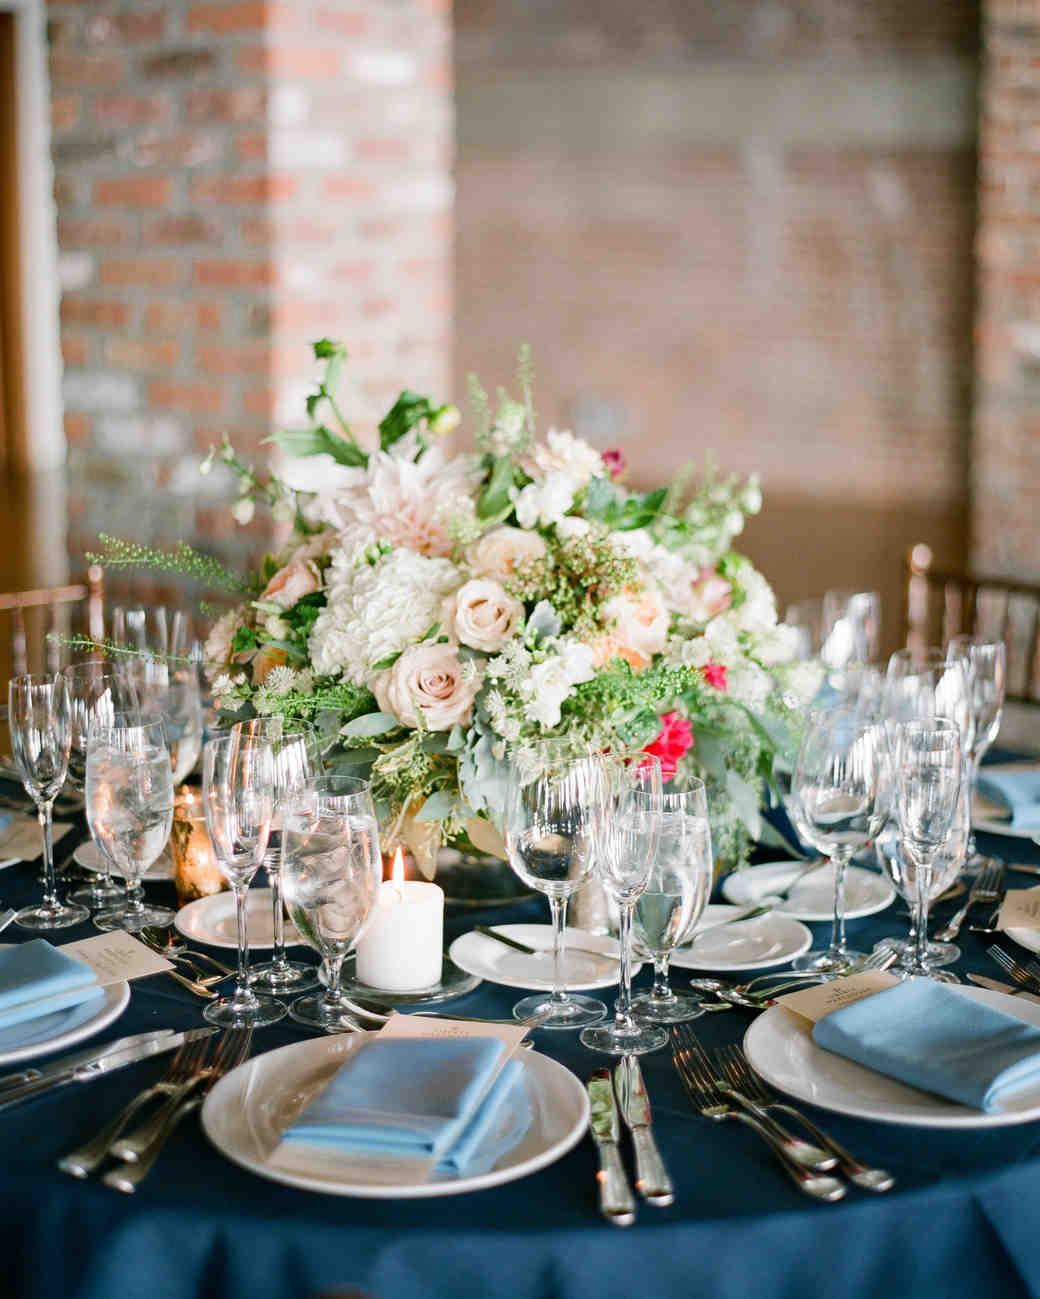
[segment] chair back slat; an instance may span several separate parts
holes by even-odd
[[[85,632],[98,641],[104,637],[104,590],[103,569],[91,565],[86,582],[0,594],[0,629],[4,629],[4,620],[8,618],[10,673],[15,676],[34,670],[57,671],[68,658],[68,652],[61,642],[73,630]]]

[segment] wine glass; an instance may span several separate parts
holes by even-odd
[[[161,714],[166,721],[174,784],[180,785],[194,769],[202,749],[203,729],[201,691],[196,666],[149,655],[138,655],[124,662],[123,671],[139,695],[142,710]]]
[[[144,656],[187,661],[190,654],[192,641],[192,629],[190,615],[182,609],[165,606],[119,606],[111,609],[111,634],[113,643]]]
[[[553,1029],[580,1028],[597,1022],[607,1013],[604,1003],[588,996],[568,994],[563,986],[566,911],[569,898],[589,877],[594,867],[597,838],[605,813],[605,771],[599,756],[558,758],[535,751],[514,755],[508,778],[504,827],[509,864],[524,883],[548,897],[553,927],[553,989],[550,996],[539,994],[522,999],[513,1008],[514,1017]]]
[[[798,805],[801,825],[810,843],[834,862],[834,912],[830,945],[825,949],[815,949],[794,960],[793,968],[838,975],[862,955],[847,948],[845,933],[845,877],[849,860],[875,836],[885,817],[887,737],[884,725],[849,702],[811,715],[798,752],[792,794]]]
[[[284,817],[295,796],[321,773],[321,740],[317,728],[306,722],[273,716],[238,723],[232,728],[234,732],[265,737],[271,745],[275,773],[274,796],[274,817],[264,864],[272,895],[273,942],[272,961],[253,970],[252,979],[254,985],[276,993],[304,991],[316,983],[313,965],[288,960],[285,950],[285,916],[281,878],[284,855]]]
[[[824,594],[822,612],[822,635],[821,658],[830,669],[839,671],[856,664],[865,664],[876,658],[879,649],[881,618],[881,600],[878,592],[856,592],[845,590],[830,590]]]
[[[968,676],[973,722],[972,739],[966,750],[968,765],[968,813],[970,825],[972,795],[982,759],[999,733],[1006,683],[1006,644],[1001,641],[986,641],[967,635],[953,637],[947,647],[947,659],[963,661]],[[981,860],[977,853],[974,833],[969,829],[967,856],[969,865],[977,867]]]
[[[331,1032],[351,1029],[355,1024],[340,985],[342,963],[354,946],[374,905],[383,875],[378,826],[368,783],[360,779],[338,776],[320,779],[308,789],[295,792],[289,800],[284,822],[282,877],[286,904],[300,933],[322,958],[326,986],[314,994],[296,999],[289,1008],[293,1020]]]
[[[956,976],[927,962],[927,932],[928,910],[937,862],[951,834],[965,772],[959,726],[948,718],[906,722],[898,728],[894,788],[901,847],[908,863],[907,882],[915,897],[916,948],[903,977],[921,976],[942,982],[959,982]]]
[[[658,849],[662,819],[661,764],[656,755],[640,754],[604,754],[602,762],[606,787],[606,814],[601,823],[596,842],[597,868],[606,890],[619,906],[620,980],[613,1022],[585,1028],[579,1037],[584,1046],[611,1054],[634,1055],[658,1049],[668,1043],[668,1031],[653,1024],[640,1024],[633,1018],[631,1002],[632,918],[637,904],[647,887]]]
[[[28,675],[17,676],[9,682],[8,718],[14,762],[24,787],[36,806],[43,837],[44,876],[44,894],[42,903],[21,909],[14,915],[17,924],[30,929],[66,928],[86,920],[90,913],[82,906],[61,901],[57,895],[53,856],[52,817],[53,803],[61,789],[67,774],[70,741],[68,693],[62,675]]]
[[[96,846],[109,868],[126,878],[128,885],[139,884],[141,875],[159,857],[169,839],[173,817],[173,781],[163,719],[134,712],[103,717],[92,725],[88,734],[85,785],[87,823]],[[97,913],[92,922],[101,930],[124,929],[134,931],[150,926],[170,925],[175,913],[169,908],[144,904],[142,890],[129,888],[123,904]]]
[[[661,826],[646,888],[636,903],[634,918],[634,940],[637,952],[648,955],[654,963],[654,982],[652,990],[633,999],[632,1008],[638,1019],[667,1024],[693,1019],[703,1013],[701,999],[686,993],[676,993],[670,986],[668,969],[672,951],[688,939],[707,902],[713,883],[713,862],[706,792],[703,780],[689,777],[682,788],[677,780],[666,786],[661,796]]]
[[[812,659],[819,655],[823,640],[823,613],[822,600],[818,598],[810,598],[788,605],[784,615],[784,624],[797,630],[798,644],[795,657],[801,661]]]
[[[66,667],[62,673],[68,690],[70,711],[70,753],[66,785],[79,795],[84,795],[88,736],[91,727],[101,724],[112,724],[117,713],[126,714],[136,711],[139,706],[136,690],[124,675],[100,660],[90,660]],[[87,885],[73,892],[70,897],[94,910],[119,904],[124,899],[124,890],[105,869],[105,860],[102,856],[99,870]]]
[[[220,871],[229,882],[236,902],[238,969],[233,996],[205,1006],[204,1018],[223,1027],[250,1025],[258,1027],[279,1021],[286,1013],[286,1006],[277,999],[255,993],[249,983],[248,960],[247,899],[249,886],[262,861],[267,845],[273,812],[274,762],[270,745],[263,737],[237,734],[208,741],[203,750],[203,797],[206,820]]]

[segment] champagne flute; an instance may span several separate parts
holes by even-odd
[[[950,836],[965,773],[959,725],[949,719],[935,718],[901,724],[898,732],[894,788],[901,847],[912,869],[912,879],[908,879],[915,895],[917,940],[915,952],[902,977],[925,977],[942,982],[959,983],[956,976],[929,963],[927,959],[927,932],[928,910],[936,864]]]
[[[52,815],[53,803],[61,789],[67,774],[70,741],[68,693],[62,675],[28,675],[14,677],[9,683],[8,717],[14,762],[24,787],[36,806],[43,839],[44,875],[44,894],[42,903],[22,909],[15,914],[16,923],[31,929],[66,928],[86,920],[90,914],[84,906],[62,902],[57,895],[53,858]]]
[[[599,756],[559,758],[536,751],[513,756],[507,785],[504,829],[508,859],[515,873],[531,889],[547,894],[553,926],[553,989],[550,996],[539,994],[522,999],[513,1008],[514,1017],[553,1029],[580,1028],[598,1022],[606,1013],[606,1006],[595,998],[567,993],[563,985],[566,910],[570,897],[589,877],[593,869],[598,836],[605,813],[605,771]]]
[[[962,661],[966,668],[973,719],[973,730],[967,753],[969,775],[967,799],[970,826],[972,797],[982,759],[999,732],[1006,685],[1006,646],[1004,642],[982,640],[969,635],[953,637],[947,647],[947,658],[952,661]],[[970,828],[967,855],[969,867],[977,868],[983,860],[977,852],[974,833]]]
[[[273,716],[238,723],[232,728],[234,732],[265,737],[271,745],[275,774],[274,799],[274,817],[264,864],[272,896],[273,944],[272,961],[253,970],[252,978],[253,985],[275,993],[301,992],[316,985],[313,965],[288,960],[285,949],[285,915],[282,884],[282,870],[285,849],[284,817],[295,796],[321,774],[321,737],[316,727],[302,721]]]
[[[115,713],[111,718],[98,720],[89,730],[85,779],[86,811],[90,833],[104,861],[130,884],[139,883],[142,873],[159,857],[169,838],[173,817],[173,782],[163,719],[136,713]],[[169,908],[144,904],[142,890],[129,888],[123,905],[104,910],[93,916],[93,924],[101,930],[125,929],[135,931],[148,926],[170,925],[175,913]]]
[[[584,1028],[579,1041],[591,1049],[619,1055],[637,1055],[661,1048],[669,1042],[667,1030],[654,1024],[640,1024],[633,1018],[631,1002],[631,966],[633,916],[637,903],[646,890],[659,845],[662,819],[661,767],[659,758],[643,753],[633,755],[607,754],[602,760],[606,786],[606,816],[600,824],[596,847],[598,870],[607,892],[618,902],[620,917],[620,981],[613,1022]]]
[[[705,785],[700,779],[689,777],[681,789],[675,780],[665,787],[661,797],[661,825],[647,886],[635,905],[634,940],[637,952],[647,954],[654,962],[654,982],[652,990],[633,999],[632,1008],[637,1018],[657,1023],[674,1023],[692,1019],[704,1013],[700,997],[675,992],[670,986],[668,969],[672,951],[688,939],[707,902],[713,883],[713,860]]]
[[[849,702],[811,715],[799,750],[792,792],[798,803],[802,827],[811,844],[834,862],[834,914],[829,948],[813,950],[792,961],[793,968],[837,976],[862,955],[847,948],[845,933],[845,877],[849,860],[875,836],[885,818],[887,738],[884,726]]]
[[[250,986],[248,964],[247,898],[249,886],[261,864],[268,841],[273,810],[274,764],[270,745],[262,736],[232,735],[206,742],[203,752],[203,797],[206,820],[219,868],[231,886],[236,905],[238,970],[233,996],[205,1006],[204,1018],[222,1027],[263,1026],[276,1022],[286,1015],[286,1006],[274,998],[256,994]]]
[[[296,999],[290,1006],[290,1016],[298,1022],[330,1032],[348,1031],[356,1025],[340,986],[342,963],[353,948],[374,905],[383,875],[377,822],[368,782],[350,777],[326,777],[290,797],[284,821],[282,877],[286,902],[298,930],[322,958],[326,986],[314,994]]]

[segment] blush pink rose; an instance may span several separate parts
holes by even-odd
[[[660,716],[661,732],[651,744],[644,746],[644,751],[660,758],[662,779],[669,780],[675,776],[678,763],[693,745],[693,729],[691,723],[674,710]]]
[[[486,578],[469,580],[456,592],[445,600],[442,606],[445,626],[448,635],[466,646],[490,653],[496,653],[515,632],[523,618],[524,610],[523,604],[508,594],[497,580]]]
[[[630,650],[648,660],[665,648],[669,625],[669,613],[661,596],[655,587],[648,585],[637,591],[626,589],[606,602],[602,610],[603,621],[611,625],[610,635],[617,646],[624,650]]]
[[[296,605],[303,597],[319,589],[320,585],[320,578],[318,570],[312,562],[301,559],[295,559],[273,575],[259,599],[279,605],[283,609],[289,609]]]
[[[480,685],[480,674],[465,675],[455,647],[445,644],[422,643],[409,648],[376,680],[373,690],[380,709],[395,716],[403,725],[414,729],[419,726],[421,716],[425,727],[431,731],[446,731],[457,723],[464,725],[470,722],[473,700]]]
[[[686,612],[695,622],[706,623],[730,607],[732,600],[732,584],[725,578],[720,576],[713,570],[705,570],[691,586],[686,603]]]

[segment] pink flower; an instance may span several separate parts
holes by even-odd
[[[318,590],[320,586],[320,575],[314,563],[300,558],[296,558],[273,575],[261,595],[259,599],[276,604],[287,610],[293,607],[305,596]]]
[[[661,773],[664,780],[672,779],[676,773],[678,763],[693,745],[693,729],[691,723],[674,710],[660,716],[662,727],[660,734],[651,744],[644,746],[644,751],[659,757],[661,765]]]
[[[602,461],[607,470],[609,478],[613,481],[621,481],[627,471],[627,459],[624,452],[621,448],[611,448],[602,452]]]
[[[714,569],[704,569],[691,586],[686,601],[686,612],[696,623],[705,623],[729,608],[732,600],[732,585],[727,579],[718,575]]]
[[[727,670],[725,666],[714,662],[710,662],[702,667],[701,671],[705,681],[708,685],[720,691],[727,691]]]

